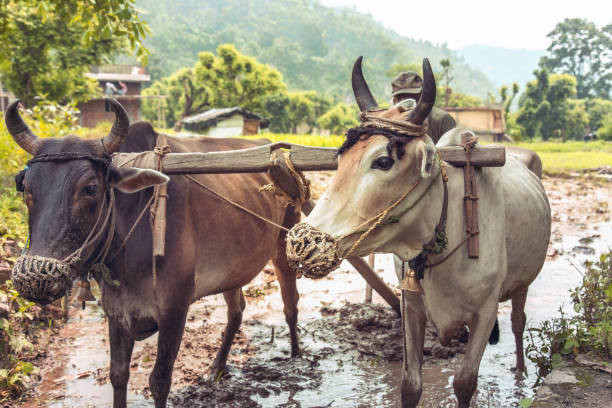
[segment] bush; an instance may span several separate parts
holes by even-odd
[[[528,329],[529,337],[525,355],[538,366],[537,378],[535,386],[539,385],[546,375],[563,361],[563,356],[576,355],[582,353],[589,353],[609,362],[612,351],[612,250],[602,254],[596,262],[589,261],[585,262],[582,284],[570,291],[572,302],[576,315],[568,317],[560,310],[560,317],[542,322],[539,327]]]
[[[601,125],[597,132],[597,138],[608,141],[612,141],[612,115],[608,115],[602,120]]]
[[[0,402],[20,397],[32,382],[32,375],[38,371],[34,365],[26,360],[27,353],[34,349],[28,337],[34,319],[29,310],[34,304],[20,297],[14,288],[11,281],[7,281],[3,288],[0,288],[0,300],[4,317],[0,317]]]

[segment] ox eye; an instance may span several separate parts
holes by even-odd
[[[371,166],[372,169],[380,169],[385,171],[390,169],[393,165],[394,161],[391,157],[387,156],[383,156],[385,157],[380,157],[373,161],[372,165]]]
[[[82,189],[81,196],[86,197],[91,197],[96,196],[98,190],[98,186],[96,185],[88,185]]]

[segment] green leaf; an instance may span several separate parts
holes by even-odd
[[[523,399],[519,401],[519,406],[522,408],[526,408],[530,407],[533,403],[533,399],[531,398],[523,398]]]
[[[34,366],[32,363],[28,362],[24,362],[22,368],[23,375],[24,374],[29,374],[33,372],[35,367]]]
[[[551,362],[553,368],[559,367],[562,362],[563,362],[563,358],[562,357],[559,353],[556,353],[552,355]]]

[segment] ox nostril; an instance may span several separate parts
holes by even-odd
[[[304,275],[313,279],[323,278],[340,265],[340,259],[338,255],[338,242],[330,235],[320,231],[306,223],[301,223],[294,226],[289,232],[287,236],[287,257],[289,264],[298,276]]]

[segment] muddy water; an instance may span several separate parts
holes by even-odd
[[[243,326],[230,355],[228,374],[219,382],[206,381],[208,367],[216,351],[225,320],[225,308],[221,296],[213,296],[193,304],[187,323],[188,329],[176,364],[170,407],[394,407],[399,405],[399,388],[401,377],[401,322],[376,294],[373,305],[363,305],[364,281],[345,263],[328,278],[318,281],[303,279],[298,281],[302,355],[292,360],[277,282],[261,276],[246,289],[262,289],[267,295],[248,299]],[[105,321],[99,309],[90,304],[85,311],[73,312],[70,322],[63,327],[50,353],[52,357],[43,370],[43,381],[36,389],[36,395],[24,403],[25,407],[112,407],[112,388],[107,380],[109,355]],[[555,221],[550,256],[536,281],[531,285],[526,307],[529,328],[557,314],[559,306],[571,314],[568,291],[580,282],[581,276],[577,269],[583,260],[612,246],[612,224],[599,218],[594,223],[581,208],[565,208],[567,195],[552,195],[551,199]],[[472,405],[476,407],[516,406],[521,399],[532,395],[531,386],[535,380],[535,367],[527,361],[528,378],[517,383],[511,369],[515,362],[514,340],[511,330],[510,305],[508,301],[499,306],[500,343],[487,347],[481,363],[478,390]],[[423,405],[427,407],[456,406],[452,388],[453,373],[461,365],[463,345],[455,341],[455,348],[441,349],[430,336],[423,371]],[[156,335],[146,341],[137,343],[132,362],[129,401],[131,407],[150,407],[154,404],[147,396],[147,378],[154,360]],[[398,285],[389,255],[377,255],[375,268],[390,285]]]

